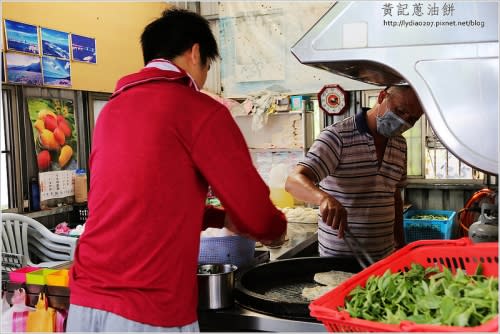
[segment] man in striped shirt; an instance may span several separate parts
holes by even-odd
[[[344,232],[348,229],[375,261],[381,259],[404,244],[403,227],[403,207],[401,191],[406,182],[407,156],[407,145],[402,133],[412,127],[423,114],[423,110],[413,89],[409,86],[391,86],[380,92],[376,105],[368,111],[363,111],[325,128],[316,139],[303,161],[299,162],[287,179],[286,188],[295,198],[319,206],[320,213],[318,235],[320,256],[354,256],[345,242]]]

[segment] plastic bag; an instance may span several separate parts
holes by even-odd
[[[55,313],[55,309],[48,307],[48,302],[45,294],[41,293],[40,294],[34,311],[30,311],[28,315],[26,330],[28,332],[51,332],[55,331],[55,319],[56,321]]]
[[[56,310],[55,319],[55,325],[54,332],[65,332],[65,324],[67,317],[67,311],[65,310]]]
[[[12,317],[12,323],[11,328],[12,326],[12,332],[24,332],[26,331],[27,321],[29,313],[29,311],[23,311],[19,312],[13,312]]]
[[[14,291],[14,294],[11,301],[13,306],[10,306],[7,302],[5,296],[4,296],[2,308],[2,322],[1,331],[2,333],[11,332],[26,332],[26,325],[29,311],[34,310],[34,308],[29,307],[25,305],[26,298],[26,294],[25,290],[21,288]]]
[[[69,227],[67,223],[68,222],[61,222],[63,223],[59,223],[55,228],[55,234],[64,235],[68,235],[71,229]]]

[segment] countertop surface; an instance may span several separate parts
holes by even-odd
[[[288,223],[287,228],[287,234],[285,243],[280,248],[270,248],[263,246],[256,249],[267,249],[270,253],[270,259],[271,261],[296,257],[297,254],[305,248],[311,245],[317,241],[317,224],[303,223]]]

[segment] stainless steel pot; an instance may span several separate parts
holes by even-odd
[[[205,264],[198,266],[198,281],[199,309],[217,309],[226,308],[232,306],[234,301],[233,295],[234,281],[234,274],[237,269],[236,265],[228,264]]]

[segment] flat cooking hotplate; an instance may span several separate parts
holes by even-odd
[[[303,288],[317,285],[314,281],[314,273],[335,270],[357,273],[362,269],[357,262],[351,258],[313,257],[304,257],[284,260],[280,260],[256,266],[240,274],[236,283],[235,294],[236,302],[244,307],[257,312],[283,318],[306,321],[317,321],[310,316],[308,307],[310,302],[301,296]]]

